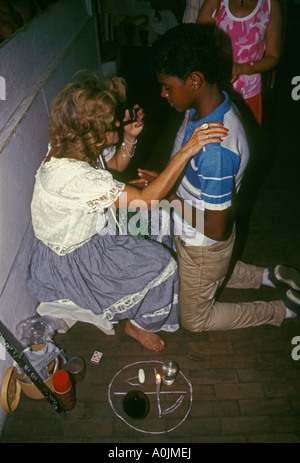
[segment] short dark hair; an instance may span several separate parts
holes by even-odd
[[[207,83],[211,84],[216,82],[229,81],[231,77],[232,61],[232,50],[230,38],[220,29],[212,23],[202,24],[189,23],[176,26],[169,30],[153,44],[151,56],[151,64],[156,72],[177,77],[184,82],[193,71],[198,71],[202,73]]]

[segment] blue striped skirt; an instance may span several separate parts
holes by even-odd
[[[41,302],[50,302],[68,298],[78,306],[91,310],[96,314],[103,314],[108,321],[115,323],[124,319],[131,319],[140,327],[148,331],[176,331],[179,327],[179,314],[178,295],[179,285],[177,264],[168,248],[162,244],[152,239],[141,239],[128,235],[102,235],[96,234],[86,243],[69,254],[62,256],[58,255],[42,242],[35,238],[31,250],[28,268],[27,285],[30,295]]]

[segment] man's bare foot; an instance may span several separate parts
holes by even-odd
[[[146,348],[153,351],[160,352],[164,349],[165,343],[163,339],[158,335],[152,332],[149,332],[137,327],[130,322],[130,320],[127,320],[124,330],[128,335],[132,337],[138,341]]]

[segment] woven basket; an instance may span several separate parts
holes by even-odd
[[[20,385],[24,393],[29,397],[33,399],[41,399],[45,397],[36,386],[32,382],[28,382],[28,377],[24,374],[18,374],[15,367],[15,374]],[[48,371],[52,375],[44,381],[44,384],[48,386],[51,391],[55,391],[54,390],[52,379],[53,374],[59,369],[59,361],[58,357],[48,365]],[[37,351],[43,349],[45,345],[43,344],[39,344],[29,347],[33,351]]]

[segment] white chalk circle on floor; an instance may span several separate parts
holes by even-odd
[[[159,395],[157,392],[155,377],[157,373],[161,375],[161,369],[163,362],[154,360],[135,362],[124,367],[116,373],[109,384],[108,393],[109,402],[116,416],[130,427],[139,432],[151,434],[162,434],[171,432],[180,426],[187,418],[190,412],[192,404],[192,386],[188,378],[179,370],[178,374],[174,383],[170,386],[165,385],[162,381]],[[136,400],[137,407],[141,407],[141,413],[130,413],[130,403],[128,407],[128,400]],[[144,382],[140,382],[139,378],[141,368],[144,372]],[[134,403],[131,403],[132,406],[134,410]]]

